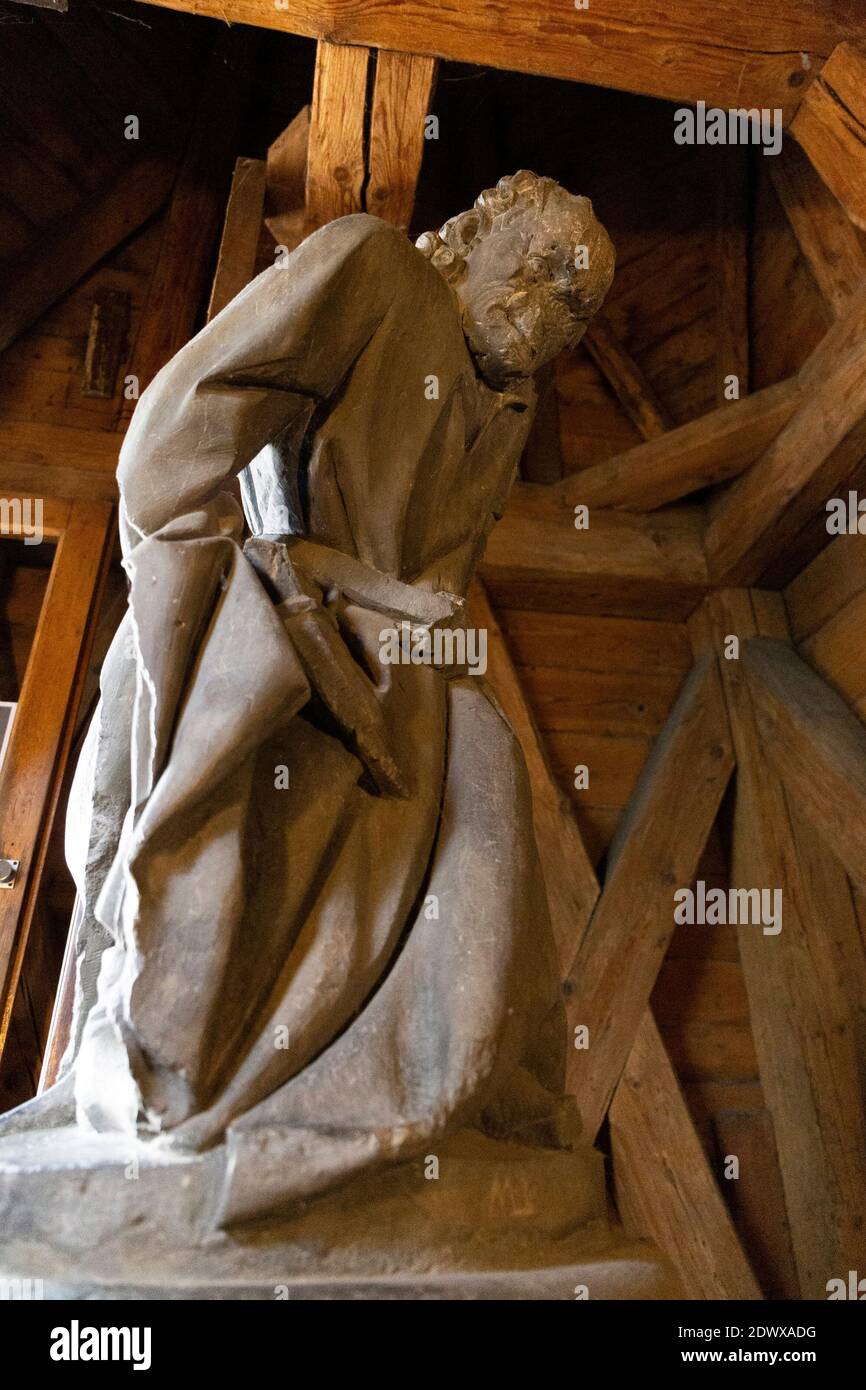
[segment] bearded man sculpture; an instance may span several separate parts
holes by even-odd
[[[288,259],[259,276],[162,370],[140,399],[120,456],[121,528],[130,604],[102,671],[102,698],[74,781],[66,848],[83,907],[73,1033],[58,1084],[0,1125],[0,1273],[37,1267],[40,1242],[53,1245],[56,1286],[90,1283],[179,1281],[200,1249],[199,1278],[244,1281],[241,1231],[280,1231],[285,1273],[416,1271],[438,1267],[431,1251],[485,1228],[482,1264],[543,1264],[537,1241],[605,1226],[601,1159],[579,1141],[573,1102],[562,1097],[565,1030],[520,748],[482,682],[458,668],[382,663],[379,644],[386,625],[459,626],[467,586],[491,525],[504,506],[533,414],[532,372],[580,336],[612,280],[613,248],[587,200],[521,171],[413,247],[397,230],[366,214],[342,218],[310,236]],[[230,487],[238,474],[250,538]]]

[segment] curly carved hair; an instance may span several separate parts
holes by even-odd
[[[550,273],[554,291],[578,320],[588,319],[601,305],[613,275],[614,251],[607,234],[595,216],[589,199],[573,195],[552,179],[524,169],[500,179],[495,188],[482,191],[471,208],[451,218],[437,231],[424,232],[414,243],[449,283],[456,286],[466,272],[466,261],[473,247],[492,233],[516,221],[525,222]],[[577,255],[585,248],[582,265]]]

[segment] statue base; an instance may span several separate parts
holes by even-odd
[[[213,1225],[224,1174],[224,1151],[179,1156],[159,1144],[59,1128],[17,1131],[0,1138],[0,1281],[40,1280],[43,1297],[56,1299],[481,1300],[667,1299],[684,1296],[668,1264],[650,1243],[629,1239],[608,1225],[602,1158],[591,1149],[566,1153],[495,1141],[467,1130],[438,1145],[438,1153],[353,1181],[270,1221],[221,1231]]]

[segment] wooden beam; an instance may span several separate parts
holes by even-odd
[[[712,412],[612,458],[569,476],[555,489],[566,505],[584,504],[596,508],[617,508],[647,512],[699,490],[738,475],[759,457],[792,416],[800,398],[800,385],[794,378],[724,405]]]
[[[631,1233],[653,1238],[672,1261],[686,1290],[698,1297],[755,1298],[759,1292],[716,1184],[661,1038],[647,1008],[611,1109],[617,1194],[623,1204],[619,1213]],[[476,583],[469,596],[470,621],[488,630],[489,681],[522,745],[532,788],[534,826],[549,905],[553,932],[564,974],[578,950],[599,895],[599,887],[571,809],[552,776],[530,708],[483,587]],[[672,1173],[671,1155],[677,1155],[676,1176]]]
[[[239,293],[254,276],[258,244],[264,212],[266,166],[264,161],[240,157],[236,162],[225,217],[216,270],[212,286],[207,313],[208,322]]]
[[[266,163],[265,223],[276,244],[292,251],[305,236],[305,187],[310,124],[310,107],[306,104],[268,148]]]
[[[675,925],[675,889],[690,887],[734,764],[717,659],[708,655],[695,665],[643,770],[610,849],[604,890],[569,973],[567,1010],[571,1029],[582,1025],[588,1029],[588,1048],[569,1051],[568,1089],[578,1100],[587,1135],[596,1136],[625,1066]]]
[[[708,565],[714,584],[755,583],[781,555],[792,540],[859,465],[866,452],[866,359],[862,347],[866,307],[866,286],[853,299],[845,316],[834,323],[799,375],[803,397],[796,412],[750,470],[733,484],[714,507],[705,538]]]
[[[770,177],[803,255],[809,265],[825,299],[837,317],[844,314],[854,293],[866,279],[866,253],[845,211],[798,146],[788,141],[779,156],[769,160]]]
[[[847,876],[821,841],[803,821],[768,760],[743,658],[720,661],[738,764],[731,881],[734,888],[782,891],[782,931],[766,934],[761,925],[739,924],[738,938],[763,1089],[774,1122],[792,1240],[803,1298],[826,1298],[827,1280],[863,1265],[862,1193],[866,1188],[866,1130],[863,1117],[862,1068],[863,955]],[[786,637],[782,597],[743,589],[714,593],[691,624],[699,651],[707,641],[719,652],[727,635],[737,635],[742,647],[755,636]]]
[[[505,606],[674,619],[687,616],[699,601],[708,582],[701,540],[703,517],[700,509],[680,507],[652,514],[592,511],[588,528],[575,530],[573,509],[563,505],[552,486],[517,484],[502,519],[490,533],[480,573],[495,603]]]
[[[766,757],[792,800],[799,806],[860,888],[866,888],[866,728],[837,693],[784,642],[759,637],[746,642],[741,655]],[[864,1007],[866,1003],[866,982],[864,978]]]
[[[594,317],[586,329],[582,342],[614,392],[623,408],[645,440],[656,438],[672,428],[673,422],[665,407],[635,361],[624,347],[601,310]]]
[[[469,622],[488,633],[488,679],[521,745],[528,768],[533,794],[533,823],[544,875],[552,926],[563,975],[574,957],[583,928],[588,921],[598,896],[598,884],[570,804],[554,778],[530,707],[522,690],[503,635],[482,585],[476,580],[469,597]]]
[[[365,47],[343,46],[321,40],[317,47],[306,173],[306,204],[307,230],[311,231],[334,219],[363,209],[363,192],[366,169],[364,131],[369,50]]]
[[[369,140],[369,178],[366,193],[367,211],[407,231],[412,217],[417,183],[425,147],[425,121],[428,114],[436,77],[437,61],[433,58],[416,54],[404,54],[380,50],[377,57]]]
[[[713,1179],[702,1144],[694,1128],[673,1069],[650,1011],[646,1009],[640,1020],[634,1042],[610,1108],[611,1143],[613,1148],[615,1196],[629,1231],[652,1238],[665,1250],[679,1271],[690,1299],[760,1299],[761,1292],[744,1254],[728,1210]]]
[[[158,212],[168,198],[175,171],[167,157],[142,158],[125,169],[100,193],[85,202],[77,211],[37,239],[21,258],[5,266],[4,279],[7,287],[0,297],[0,350],[8,346],[103,259]]]
[[[34,495],[112,501],[117,497],[115,471],[122,438],[115,433],[11,420],[4,420],[0,425],[0,494],[5,496]]]
[[[60,790],[84,675],[95,610],[107,570],[114,534],[112,506],[74,501],[67,510],[21,692],[15,723],[0,775],[0,844],[4,856],[21,860],[16,885],[0,894],[0,1052],[6,1035],[35,905],[35,899]]]
[[[278,7],[270,0],[150,0],[170,8],[187,10],[234,24],[258,25],[339,43],[415,52],[423,41],[424,50],[441,58],[543,75],[643,93],[666,99],[738,107],[781,108],[787,119],[794,113],[812,76],[839,41],[864,31],[847,0],[827,0],[818,7],[810,0],[762,0],[721,8],[711,0],[678,0],[675,17],[666,12],[648,13],[643,0],[595,0],[583,11],[555,0],[527,0],[523,5],[491,6],[483,0],[463,0],[447,7],[432,1],[393,0],[385,6],[374,0],[287,0]]]
[[[713,269],[715,292],[715,358],[717,403],[722,407],[731,399],[725,382],[736,375],[740,399],[749,392],[748,235],[749,221],[749,151],[737,145],[718,151],[715,181],[715,225]]]
[[[857,226],[866,231],[866,50],[846,41],[834,49],[809,89],[790,129],[825,183]]]

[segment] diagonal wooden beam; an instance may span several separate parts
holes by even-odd
[[[639,445],[615,457],[573,474],[555,488],[565,505],[585,504],[591,507],[650,511],[701,489],[739,475],[759,457],[793,415],[802,392],[797,379],[790,379],[727,404],[658,438]]]
[[[767,757],[743,657],[720,661],[738,764],[732,867],[733,888],[781,891],[782,931],[774,932],[745,921],[737,930],[764,1093],[773,1118],[795,1257],[803,1298],[826,1298],[827,1281],[863,1264],[862,1194],[866,1188],[866,1134],[863,1105],[862,951],[848,879],[836,860],[802,819]],[[697,650],[722,650],[727,636],[738,636],[741,651],[751,637],[787,635],[780,595],[730,589],[713,594],[691,623]]]
[[[635,361],[625,348],[604,313],[600,310],[589,324],[581,341],[614,392],[624,410],[645,440],[656,438],[672,428],[673,422],[665,407]]]
[[[714,1181],[709,1164],[650,1009],[643,1013],[628,1060],[609,1111],[616,1201],[629,1231],[651,1237],[665,1250],[680,1273],[689,1297],[696,1299],[759,1299],[762,1294],[744,1253],[729,1212]]]
[[[588,528],[576,530],[573,510],[561,502],[554,487],[519,483],[514,488],[503,518],[490,533],[480,572],[497,605],[629,616],[685,617],[696,607],[708,583],[701,538],[704,516],[700,508],[681,507],[645,514],[592,510]]]
[[[428,114],[437,73],[437,60],[423,55],[398,53],[380,50],[377,56],[369,139],[369,177],[366,192],[367,211],[407,231],[412,217],[417,183],[425,147],[425,121]]]
[[[128,237],[159,212],[170,194],[176,167],[164,156],[152,156],[136,161],[118,175],[102,192],[89,199],[59,226],[46,231],[22,257],[5,267],[4,279],[7,287],[0,297],[0,350],[4,349]]]
[[[856,225],[866,231],[866,48],[845,41],[836,47],[809,88],[792,124],[791,131],[809,157],[816,170]]]
[[[696,663],[645,766],[610,849],[604,890],[568,975],[568,1014],[571,1027],[586,1026],[589,1046],[569,1053],[568,1082],[571,1093],[577,1095],[587,1134],[596,1135],[624,1069],[675,925],[675,889],[690,886],[734,764],[717,661],[709,654]]]
[[[766,757],[785,787],[788,796],[799,806],[844,866],[853,880],[866,889],[866,728],[845,702],[786,642],[765,638],[752,638],[743,646],[742,661]],[[864,1004],[866,1008],[866,982],[864,978]]]
[[[756,463],[725,492],[714,506],[704,539],[712,582],[721,586],[756,583],[823,507],[825,500],[857,470],[866,455],[866,358],[862,346],[866,322],[866,285],[855,294],[846,313],[830,329],[798,376],[803,395],[799,407]]]
[[[235,164],[207,313],[208,322],[240,292],[253,277],[264,211],[266,168],[265,161],[240,157]]]
[[[837,317],[845,313],[853,295],[866,278],[866,254],[854,228],[840,203],[821,178],[801,149],[795,143],[787,142],[779,156],[768,161],[770,177],[799,246],[825,299]]]
[[[727,1209],[721,1197],[658,1030],[647,1007],[611,1108],[615,1177],[622,1218],[630,1232],[654,1239],[670,1258],[691,1296],[706,1298],[757,1298],[760,1294]],[[489,681],[522,745],[532,785],[534,825],[554,933],[564,975],[581,942],[599,895],[599,886],[571,811],[551,774],[530,708],[483,587],[477,582],[470,595],[470,621],[488,629]]]
[[[307,230],[311,231],[338,217],[361,211],[366,170],[365,139],[365,121],[367,78],[370,51],[365,47],[339,45],[321,40],[317,46],[306,172],[306,204]]]
[[[588,921],[598,896],[598,884],[571,807],[552,774],[539,732],[510,657],[505,640],[482,584],[477,580],[469,595],[469,621],[488,633],[488,679],[522,747],[532,785],[534,830],[543,868],[553,930],[563,975],[574,956],[582,926]]]

